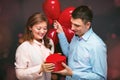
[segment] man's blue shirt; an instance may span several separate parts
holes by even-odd
[[[67,75],[66,80],[106,80],[107,74],[107,57],[106,55],[107,51],[105,43],[103,42],[101,38],[96,35],[93,31],[92,28],[90,29],[81,37],[77,37],[79,36],[74,35],[70,43],[68,43],[67,38],[66,38],[64,33],[60,33],[58,34],[60,45],[64,55],[66,55],[68,58],[68,66],[72,69],[73,73],[73,75],[72,76],[68,76]]]

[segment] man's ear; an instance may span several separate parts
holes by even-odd
[[[87,29],[89,29],[91,25],[91,22],[87,22],[86,25]]]

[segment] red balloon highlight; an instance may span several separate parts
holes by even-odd
[[[58,44],[58,38],[57,34],[56,29],[50,29],[47,34],[47,36],[53,40],[55,46],[56,45]]]
[[[71,20],[70,22],[71,18],[71,14],[75,8],[73,7],[69,7],[65,9],[64,9],[62,13],[60,15],[58,19],[58,22],[63,26],[67,28],[71,29]]]
[[[71,29],[67,28],[65,28],[63,27],[64,32],[69,43],[70,43],[72,38],[73,38],[74,34],[74,33]]]
[[[48,17],[54,20],[57,20],[60,14],[61,9],[60,11],[60,5],[59,0],[45,0],[45,2],[43,4],[43,10],[47,17]]]

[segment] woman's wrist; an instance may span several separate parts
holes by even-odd
[[[43,66],[41,65],[39,74],[42,72],[44,72]]]

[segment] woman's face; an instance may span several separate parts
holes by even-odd
[[[41,22],[37,24],[36,24],[29,28],[31,30],[34,37],[34,39],[38,40],[38,41],[42,39],[43,39],[47,32],[47,24],[44,20],[43,22]]]

